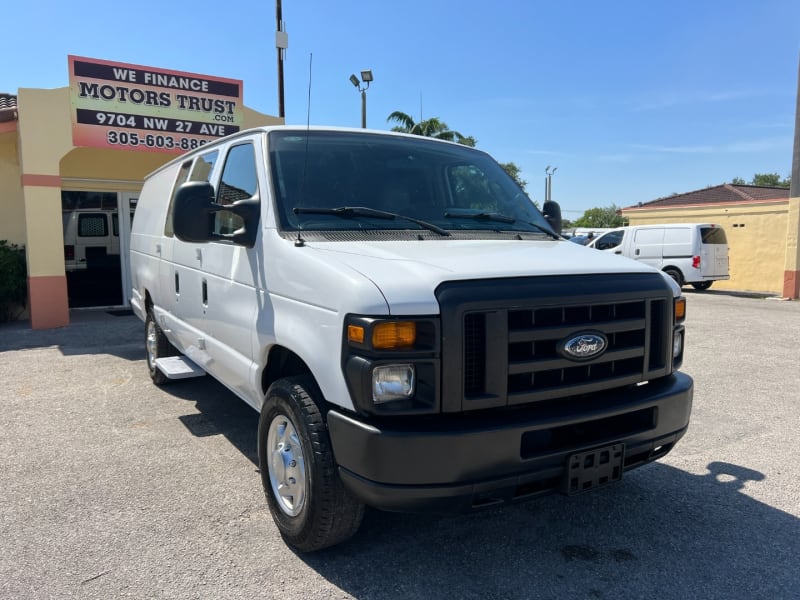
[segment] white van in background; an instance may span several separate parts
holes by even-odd
[[[99,267],[106,267],[114,264],[118,265],[120,258],[119,229],[118,216],[117,210],[95,209],[78,209],[62,212],[62,218],[64,245],[65,268],[67,272]]]
[[[675,224],[628,226],[610,231],[595,239],[589,246],[599,250],[616,253],[646,263],[667,273],[680,285],[691,284],[695,289],[704,290],[709,288],[715,280],[729,280],[729,264],[727,239],[723,228],[716,224],[698,223],[688,224]]]

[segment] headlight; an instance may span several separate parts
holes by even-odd
[[[414,394],[415,384],[415,370],[413,364],[393,364],[378,366],[373,369],[372,378],[373,402],[378,404],[411,398]]]
[[[675,332],[673,340],[673,359],[677,358],[681,355],[683,348],[683,331],[679,331]]]

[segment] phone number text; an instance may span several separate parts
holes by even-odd
[[[142,146],[149,148],[156,148],[188,150],[195,149],[204,145],[208,142],[207,140],[158,134],[142,134],[135,132],[109,130],[106,134],[106,140],[108,144],[137,147]]]

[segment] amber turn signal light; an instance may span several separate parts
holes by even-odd
[[[683,321],[686,317],[686,300],[684,297],[680,297],[675,300],[675,320],[678,322]]]
[[[372,346],[376,349],[394,349],[414,346],[416,339],[416,323],[412,322],[404,322],[389,321],[375,324],[372,333]]]

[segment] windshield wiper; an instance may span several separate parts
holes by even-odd
[[[484,211],[470,212],[466,211],[446,211],[444,215],[447,218],[465,218],[483,221],[493,221],[511,224],[518,222],[516,218],[501,213]],[[561,239],[554,232],[542,226],[535,223],[526,221],[525,224],[533,227],[543,233],[556,239]]]
[[[562,238],[554,232],[539,225],[530,221],[528,224],[534,227],[540,231],[552,237],[557,240]]]
[[[315,207],[295,207],[292,209],[294,214],[326,214],[344,217],[359,216],[364,216],[390,220],[397,219],[408,221],[417,224],[426,229],[436,233],[442,236],[451,236],[448,231],[429,222],[412,217],[396,213],[371,208],[362,206],[342,206],[333,208]]]
[[[497,212],[487,212],[483,211],[477,212],[457,212],[447,211],[443,214],[445,218],[461,218],[477,220],[501,222],[511,224],[515,223],[517,219]]]

